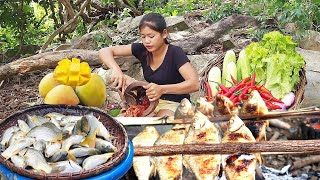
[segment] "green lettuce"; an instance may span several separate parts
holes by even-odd
[[[250,44],[245,50],[250,63],[252,69],[256,74],[256,82],[260,82],[265,85],[266,88],[270,90],[274,97],[280,99],[286,94],[294,90],[295,86],[300,80],[299,72],[305,66],[305,62],[302,56],[296,52],[296,46],[297,44],[293,42],[291,36],[285,36],[278,31],[274,31],[264,35],[263,39],[259,43],[255,42]]]

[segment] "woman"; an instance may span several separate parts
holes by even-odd
[[[112,71],[112,75],[111,80],[114,86],[118,89],[124,91],[125,87],[132,83],[129,77],[124,75],[120,68],[114,60],[114,56],[127,56],[134,55],[141,63],[145,80],[150,83],[144,87],[147,95],[150,101],[154,101],[159,99],[159,104],[155,110],[156,116],[173,115],[175,110],[183,98],[191,99],[189,94],[198,90],[200,86],[198,79],[198,75],[196,71],[192,66],[189,60],[181,48],[173,45],[169,44],[167,40],[168,34],[164,17],[159,14],[153,13],[144,15],[139,25],[140,36],[143,43],[135,43],[128,45],[117,46],[104,48],[99,51],[99,57],[103,63],[107,65]]]

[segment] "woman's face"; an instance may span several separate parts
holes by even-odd
[[[167,36],[167,32],[166,30],[162,33],[156,32],[158,31],[153,30],[147,26],[146,26],[140,29],[140,36],[143,43],[146,48],[149,52],[152,52],[159,49],[159,47],[160,47],[165,43],[164,40]]]

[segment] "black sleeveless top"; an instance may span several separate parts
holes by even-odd
[[[185,81],[185,80],[181,75],[178,70],[181,66],[190,61],[186,55],[180,47],[169,44],[166,54],[162,63],[156,70],[152,70],[150,66],[147,63],[147,55],[148,51],[147,50],[142,43],[132,43],[132,53],[141,63],[143,70],[143,74],[146,81],[150,83],[154,83],[160,85],[172,84],[176,84]],[[180,102],[184,98],[190,99],[190,94],[163,94],[160,99],[172,101],[176,102]]]

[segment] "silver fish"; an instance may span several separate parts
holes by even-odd
[[[61,140],[62,138],[62,133],[59,133],[52,129],[44,126],[37,126],[33,128],[32,128],[27,135],[29,137],[33,137],[37,139],[35,140],[42,140],[51,142],[55,142]]]
[[[96,138],[97,140],[96,134],[97,136],[98,131],[100,131],[99,125],[100,127],[100,121],[99,123],[98,119],[91,115],[85,115],[87,116],[83,116],[88,120],[90,128],[90,130],[84,141],[79,145],[92,148],[95,148],[96,144]]]
[[[26,122],[21,120],[16,121],[18,122],[18,127],[19,125],[20,130],[26,134],[30,131],[30,128]]]
[[[88,134],[90,130],[88,119],[84,116],[81,118],[82,119],[76,122],[74,127],[72,131],[72,134],[77,135],[81,135]]]
[[[54,155],[54,153],[58,151],[61,147],[62,146],[60,142],[53,142],[55,143],[48,142],[46,145],[45,154],[44,152],[45,156],[45,157],[49,158],[50,157],[53,155]]]
[[[75,123],[70,123],[66,124],[63,128],[62,131],[64,135],[71,135],[73,130],[75,126]]]
[[[43,140],[40,140],[36,141],[33,145],[34,149],[42,153],[44,153],[44,152],[46,148],[46,142]]]
[[[183,144],[213,144],[220,143],[221,139],[219,131],[217,127],[213,123],[209,121],[208,117],[200,112],[201,111],[196,111],[195,115],[193,119],[194,121],[190,127],[186,137]],[[218,176],[220,171],[221,155],[217,154],[215,155],[211,155],[183,155],[183,163],[185,167],[193,173],[198,180],[207,179],[214,179]],[[195,127],[201,127],[198,129]],[[200,123],[200,125],[197,124]]]
[[[6,159],[8,159],[12,156],[18,154],[19,152],[20,151],[27,147],[31,146],[35,141],[35,139],[33,138],[27,137],[22,139],[21,139],[17,141],[13,144],[8,147],[1,155]]]
[[[72,145],[79,144],[83,141],[85,137],[81,135],[73,135],[71,136],[65,140],[64,140],[62,144],[62,148],[61,149],[68,151]]]
[[[72,161],[73,160],[69,160],[67,161],[62,161],[54,163],[50,163],[50,165],[52,168],[52,172],[55,173],[71,173],[78,172],[82,170],[82,167],[78,164]]]
[[[56,151],[49,159],[50,162],[55,162],[67,160],[68,156],[68,152],[64,150],[60,149]]]
[[[139,156],[133,158],[133,167],[136,175],[139,180],[149,180],[150,177],[155,176],[156,172],[156,168],[154,162],[152,161],[150,156]],[[134,146],[153,146],[155,142],[159,137],[160,136],[157,130],[152,126],[146,126],[142,132],[141,132],[131,140]]]
[[[90,128],[90,133],[91,131],[91,125],[93,129],[94,128],[97,128],[97,136],[103,137],[105,140],[109,140],[110,141],[112,136],[111,136],[109,132],[103,124],[94,116],[89,114],[89,115],[84,116],[88,119],[88,120]]]
[[[81,120],[82,116],[66,116],[62,118],[60,124],[62,126],[64,126],[70,123],[75,123],[79,120]]]
[[[11,127],[6,130],[5,131],[2,137],[1,144],[2,146],[6,146],[9,142],[10,138],[12,137],[14,133],[20,130],[17,126],[13,126]]]
[[[111,142],[98,138],[96,140],[96,144],[95,148],[104,153],[111,152],[116,152],[117,150],[117,149]]]
[[[82,157],[94,155],[96,155],[100,153],[100,151],[94,148],[80,147],[82,148],[76,148],[69,151],[69,153],[73,155],[73,156],[77,158]]]
[[[98,155],[94,155],[87,158],[83,161],[83,169],[88,170],[92,169],[100,165],[105,163],[106,162],[112,157],[114,153],[106,153],[104,154]]]
[[[32,148],[28,148],[24,156],[26,163],[34,169],[37,170],[43,171],[47,173],[50,173],[52,169],[51,167],[46,161],[43,155],[38,151]]]
[[[27,123],[30,128],[35,128],[33,127],[39,126],[44,123],[47,122],[49,122],[49,119],[45,118],[41,116],[32,115],[34,116],[27,115]]]
[[[25,162],[24,158],[17,155],[12,155],[14,156],[10,156],[12,157],[10,158],[13,164],[18,167],[22,168],[26,168],[27,166],[26,162]]]
[[[53,130],[58,133],[62,133],[61,129],[54,124],[55,123],[49,122],[45,122],[47,123],[44,123],[40,126],[43,126]]]
[[[18,131],[14,133],[11,137],[8,144],[9,144],[9,146],[13,144],[18,140],[19,140],[24,137],[25,137],[26,134],[25,133],[21,131]]]
[[[63,117],[64,119],[65,115],[55,112],[52,112],[47,114],[43,117],[49,118],[51,121],[56,120],[60,122],[62,119]]]
[[[157,168],[157,171],[161,180],[178,179],[182,179],[183,163],[182,153],[177,155],[167,156],[159,156],[153,157]],[[182,125],[176,125],[171,129],[160,136],[155,143],[155,145],[176,145],[183,144],[185,137],[190,125],[186,125],[184,124]]]

